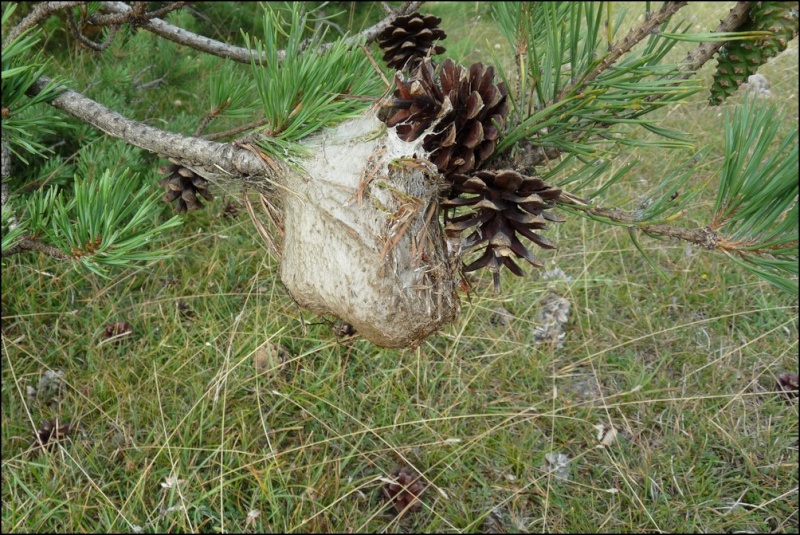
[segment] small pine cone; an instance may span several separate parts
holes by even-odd
[[[394,506],[395,510],[398,514],[405,510],[412,511],[419,509],[421,506],[420,498],[425,489],[425,483],[413,469],[409,467],[401,467],[393,471],[389,476],[394,482],[385,484],[382,489],[383,495],[386,500],[391,502]]]
[[[357,331],[354,326],[347,322],[343,320],[339,320],[334,324],[333,329],[334,334],[339,338],[351,337],[357,334]]]
[[[202,197],[209,201],[214,198],[208,190],[208,181],[199,175],[170,158],[170,164],[159,169],[160,172],[166,175],[158,184],[166,189],[164,200],[169,203],[178,200],[176,211],[180,213],[199,209],[203,206],[198,196]]]
[[[124,338],[130,338],[133,334],[133,327],[127,322],[119,322],[107,325],[104,332],[104,339],[107,340],[114,339],[118,345]]]
[[[531,252],[525,247],[517,236],[519,234],[543,248],[552,249],[556,246],[534,231],[546,228],[547,221],[556,222],[560,220],[545,210],[554,206],[554,202],[561,193],[560,188],[547,185],[539,177],[528,177],[511,170],[479,171],[471,175],[457,174],[452,175],[452,193],[460,196],[442,201],[441,206],[444,210],[461,207],[471,207],[471,212],[451,219],[446,218],[445,230],[448,236],[456,237],[471,227],[477,227],[462,243],[462,248],[469,249],[487,243],[483,253],[477,260],[464,267],[467,273],[487,266],[492,271],[495,289],[499,291],[499,274],[501,267],[505,266],[517,276],[523,276],[524,272],[514,261],[513,257],[522,258],[535,267],[542,267]],[[474,197],[463,197],[462,194],[474,194]]]
[[[433,54],[442,54],[446,49],[440,45],[434,45],[435,41],[446,38],[445,32],[438,27],[442,19],[432,15],[422,15],[416,12],[409,15],[401,16],[395,19],[378,37],[378,43],[384,54],[383,59],[390,68],[412,70],[418,61]]]
[[[40,428],[36,433],[33,443],[33,448],[45,448],[51,451],[57,442],[61,442],[70,436],[74,431],[74,427],[69,423],[58,425],[60,423],[56,420],[46,420],[41,422]]]
[[[223,209],[222,216],[227,219],[233,219],[239,216],[240,211],[240,207],[236,205],[236,204],[232,202],[228,202]]]

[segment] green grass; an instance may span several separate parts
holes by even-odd
[[[5,264],[2,285],[2,531],[200,531],[577,532],[798,531],[798,406],[777,393],[776,375],[797,370],[798,302],[717,255],[669,241],[641,241],[670,279],[665,283],[639,254],[623,229],[574,218],[547,232],[560,248],[541,254],[547,268],[560,267],[572,280],[546,281],[538,271],[522,279],[504,275],[502,294],[492,294],[490,274],[480,275],[470,301],[464,298],[461,318],[415,350],[381,350],[364,341],[338,342],[328,321],[297,308],[280,282],[276,265],[244,212],[231,220],[220,215],[228,200],[221,196],[172,234],[173,258],[139,271],[118,271],[108,280],[86,277],[42,256],[13,257]],[[471,55],[492,32],[483,4],[451,7],[433,4],[430,11],[450,18],[448,49]],[[402,464],[414,465],[428,483],[421,511],[397,518],[380,499],[381,479]],[[705,94],[693,102],[664,111],[665,125],[690,130],[698,141],[721,149],[722,109],[704,106]],[[572,304],[563,348],[535,344],[533,332],[540,301],[551,290]],[[653,187],[666,166],[689,156],[643,150],[629,155],[641,161],[634,174],[602,201],[636,197],[645,182]],[[762,70],[772,84],[773,98],[797,120],[797,41],[787,53]],[[37,451],[32,442],[41,421],[56,418],[76,427],[70,438],[50,451]],[[291,355],[285,364],[258,375],[252,362],[257,351],[267,344],[282,344]],[[64,389],[53,397],[28,397],[46,370],[64,371]],[[123,321],[131,323],[135,335],[116,344],[103,339],[107,324]],[[568,480],[557,478],[545,458],[550,452],[568,455]],[[701,221],[713,202],[712,194],[694,200],[687,222]],[[719,162],[712,157],[698,169],[697,181],[715,180]],[[617,441],[600,448],[596,424],[617,429]],[[494,309],[501,305],[515,315],[507,325],[496,321]],[[473,11],[484,16],[461,36],[457,16],[474,22]],[[166,103],[152,103],[152,118],[176,97],[164,90]]]

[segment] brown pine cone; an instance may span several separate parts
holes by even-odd
[[[780,390],[782,390],[786,398],[789,399],[797,398],[800,391],[800,381],[798,378],[798,374],[790,372],[788,373],[783,373],[778,376],[778,385]]]
[[[158,184],[166,189],[164,200],[169,203],[178,200],[176,207],[178,213],[200,209],[203,205],[198,197],[198,195],[210,201],[214,198],[208,190],[208,181],[199,175],[170,158],[170,164],[160,168],[159,172],[166,175]]]
[[[421,506],[420,498],[425,489],[425,483],[413,469],[409,467],[402,467],[396,469],[390,474],[390,478],[395,481],[392,483],[387,483],[383,486],[382,491],[384,498],[392,503],[395,509],[398,514],[405,510],[412,511],[419,509]]]
[[[554,206],[554,202],[561,193],[560,188],[547,185],[539,177],[528,177],[512,170],[478,171],[471,175],[457,174],[452,175],[452,194],[475,194],[471,197],[461,196],[445,200],[441,204],[442,209],[471,207],[471,212],[451,219],[445,218],[446,223],[445,230],[449,237],[456,237],[471,227],[477,227],[462,243],[462,248],[471,249],[483,243],[487,244],[482,255],[463,269],[467,273],[487,266],[492,271],[495,289],[499,290],[499,273],[502,265],[518,276],[523,276],[524,272],[514,261],[514,257],[524,259],[535,267],[543,266],[516,236],[519,234],[543,248],[551,249],[556,246],[534,231],[546,228],[547,221],[556,222],[560,220],[545,210]]]
[[[494,153],[498,137],[508,113],[507,89],[504,83],[494,84],[494,68],[485,66],[480,62],[473,64],[467,74],[464,68],[448,59],[442,65],[439,75],[442,93],[450,100],[453,109],[439,123],[435,132],[426,138],[423,147],[431,153],[431,160],[446,178],[455,173],[466,173],[477,168]]]
[[[436,41],[446,38],[445,32],[438,27],[442,19],[432,15],[422,15],[417,12],[396,18],[378,37],[379,46],[384,52],[383,59],[390,68],[412,70],[418,61],[432,54],[441,54],[446,50],[443,46],[432,44]]]
[[[467,173],[485,162],[494,152],[499,134],[508,113],[507,90],[504,83],[494,85],[494,67],[486,67],[480,62],[473,64],[468,72],[461,66],[448,59],[442,64],[436,77],[430,59],[424,59],[406,81],[400,73],[396,78],[397,88],[390,104],[395,110],[385,123],[390,127],[396,127],[398,136],[405,141],[414,141],[430,128],[434,121],[439,120],[433,131],[426,136],[422,146],[430,155],[430,159],[447,179],[454,173]]]
[[[434,76],[434,69],[430,59],[424,59],[415,71],[415,74],[406,81],[402,73],[396,73],[395,80],[397,87],[391,105],[397,111],[386,120],[387,127],[396,127],[396,131],[400,139],[408,142],[416,140],[443,112],[444,96]]]
[[[130,338],[133,334],[133,327],[127,322],[118,322],[116,323],[108,324],[105,329],[104,334],[104,340],[115,339],[118,345],[124,338]]]

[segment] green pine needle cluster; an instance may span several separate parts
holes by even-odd
[[[310,19],[304,5],[291,4],[290,21],[285,21],[281,13],[269,5],[265,6],[263,40],[245,34],[246,41],[253,44],[254,57],[266,57],[265,64],[251,63],[252,72],[265,118],[269,122],[260,146],[268,153],[282,159],[303,154],[297,141],[323,128],[357,116],[364,111],[369,103],[364,97],[378,97],[382,90],[381,80],[364,53],[341,38],[329,44],[329,48],[322,52],[310,47],[305,49],[303,38]],[[313,32],[311,42],[322,42],[327,32],[323,29]],[[282,43],[286,53],[283,58],[277,53]]]
[[[42,113],[41,109],[32,107],[47,102],[58,96],[58,83],[54,80],[34,98],[28,98],[25,93],[46,71],[47,61],[43,60],[41,52],[34,54],[31,49],[39,43],[40,28],[26,30],[2,49],[2,122],[3,140],[13,154],[25,163],[29,163],[24,154],[39,156],[49,151],[34,135],[39,136],[53,132],[55,127],[64,125],[61,121],[51,113]],[[18,4],[7,4],[2,16],[2,24],[4,28]]]
[[[38,190],[27,202],[28,230],[35,237],[43,237],[45,241],[76,260],[76,264],[97,275],[106,276],[108,267],[133,267],[139,262],[149,262],[169,257],[168,251],[154,248],[149,245],[166,239],[168,230],[181,224],[182,220],[177,216],[161,223],[154,221],[163,208],[159,193],[141,182],[126,169],[114,172],[107,169],[95,180],[76,176],[71,193],[51,188]]]
[[[647,142],[634,136],[616,134],[621,126],[637,126],[656,133],[663,138],[649,144],[679,148],[693,146],[686,134],[680,131],[661,128],[643,116],[657,109],[684,99],[701,89],[694,80],[674,80],[681,65],[662,62],[677,41],[658,33],[647,37],[642,47],[626,54],[609,69],[605,69],[597,76],[592,75],[607,59],[624,15],[622,10],[615,17],[610,9],[594,3],[546,3],[524,6],[513,3],[493,4],[494,15],[503,34],[516,54],[519,84],[509,83],[507,75],[501,74],[511,90],[514,122],[498,146],[498,151],[502,151],[526,139],[539,146],[555,147],[568,154],[577,154],[586,157],[609,157],[617,153],[621,145],[642,146]],[[686,32],[687,26],[679,24],[667,35],[680,35]]]
[[[726,116],[725,143],[725,158],[711,226],[721,235],[724,241],[722,249],[735,261],[778,287],[796,294],[798,289],[798,130],[796,126],[781,139],[776,139],[780,124],[778,110],[773,106],[763,105],[754,98],[744,102],[735,112],[732,118]]]

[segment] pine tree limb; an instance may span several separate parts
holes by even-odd
[[[30,251],[37,251],[45,254],[48,256],[61,260],[74,260],[73,257],[63,252],[59,249],[53,246],[45,244],[28,236],[26,236],[13,246],[10,248],[2,252],[2,257],[5,258],[17,254]]]
[[[182,8],[188,2],[174,2],[155,11],[146,13],[146,2],[133,2],[133,7],[125,5],[128,9],[109,14],[96,14],[91,17],[90,23],[97,26],[116,25],[120,25],[126,23],[130,23],[136,26],[141,25],[145,22],[155,19],[159,19],[172,11]]]
[[[70,8],[86,3],[81,1],[67,1],[63,2],[42,2],[37,4],[34,8],[19,24],[9,31],[4,40],[1,48],[3,48],[25,31],[33,27],[54,13],[61,10]]]
[[[683,227],[678,227],[666,224],[643,224],[635,215],[620,209],[608,209],[600,207],[595,207],[584,210],[590,215],[609,220],[616,223],[626,223],[651,236],[668,237],[675,238],[686,241],[710,250],[717,249],[720,238],[717,233],[709,227],[691,229]]]
[[[230,144],[217,143],[200,138],[186,136],[158,129],[133,120],[113,111],[73,90],[62,88],[65,90],[49,103],[55,107],[63,110],[82,121],[107,134],[138,147],[179,161],[186,166],[197,170],[202,176],[226,180],[245,179],[249,176],[259,176],[274,180],[279,173],[265,165],[261,158],[249,151]],[[43,76],[29,89],[28,96],[34,96],[40,92],[50,80]]]
[[[685,72],[678,79],[685,79],[690,77],[715,55],[720,48],[725,45],[725,42],[718,42],[706,42],[701,44],[693,51],[687,55],[683,62],[685,64],[680,70]],[[754,2],[739,1],[730,11],[727,17],[720,22],[714,33],[734,32],[747,18],[751,7]]]
[[[689,242],[709,250],[716,250],[739,255],[743,257],[749,255],[761,256],[770,255],[772,251],[769,247],[760,249],[752,249],[753,243],[745,241],[731,239],[718,233],[714,224],[700,228],[689,228],[673,226],[668,224],[644,224],[638,216],[630,212],[619,209],[611,209],[581,205],[580,201],[576,202],[575,197],[563,191],[559,202],[563,205],[570,206],[598,218],[635,228],[652,237],[663,237],[674,238]]]
[[[249,64],[251,60],[251,53],[249,49],[232,45],[192,33],[157,18],[151,19],[140,23],[141,27],[161,37],[199,51],[242,63]],[[418,8],[421,2],[407,2],[394,12],[378,23],[356,35],[349,37],[348,42],[355,44],[363,37],[368,43],[374,40],[396,17],[413,12]],[[106,2],[102,5],[101,10],[117,14],[128,15],[133,8],[121,2]],[[323,51],[327,50],[330,44],[326,43],[318,47]],[[285,57],[285,51],[278,51],[279,61]],[[304,42],[303,50],[313,42],[309,39]],[[91,21],[96,24],[100,24],[101,18],[96,17]],[[265,61],[265,56],[257,59],[259,63]],[[117,18],[109,19],[117,22]]]

